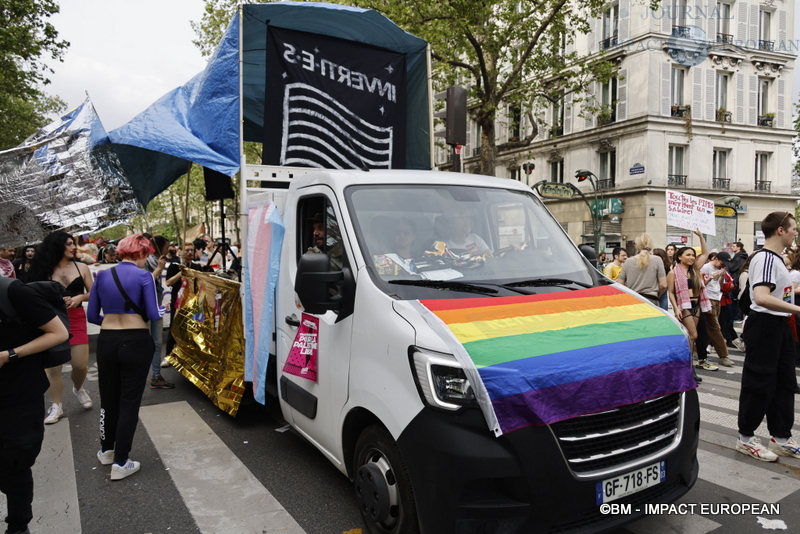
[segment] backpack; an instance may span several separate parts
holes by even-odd
[[[739,308],[743,316],[747,316],[751,309],[750,307],[752,302],[750,295],[750,291],[749,276],[743,292],[739,300]]]
[[[36,281],[26,283],[27,286],[32,288],[52,306],[56,314],[69,332],[70,326],[68,312],[63,299],[66,294],[65,288],[60,283],[53,281]],[[69,362],[71,357],[69,339],[39,353],[44,368],[55,367]],[[11,304],[8,295],[8,288],[16,280],[0,276],[0,314],[11,320],[23,323],[22,319],[18,317],[18,314]]]

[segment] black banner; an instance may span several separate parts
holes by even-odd
[[[405,168],[406,134],[406,74],[405,55],[356,42],[315,34],[268,26],[267,63],[263,158],[263,164],[342,169],[349,168]]]

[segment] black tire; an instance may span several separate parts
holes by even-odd
[[[365,429],[358,438],[354,454],[354,488],[362,517],[370,534],[414,534],[419,532],[419,527],[414,497],[409,474],[396,442],[385,428],[379,425],[374,425]],[[372,501],[383,501],[372,506]]]

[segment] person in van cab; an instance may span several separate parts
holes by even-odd
[[[465,215],[458,215],[454,216],[439,216],[434,223],[436,237],[442,240],[448,250],[457,254],[467,252],[470,256],[483,255],[492,255],[492,251],[488,244],[479,236],[471,231],[472,222],[470,217]]]
[[[312,239],[314,246],[308,248],[307,252],[327,254],[330,260],[330,267],[332,271],[341,271],[343,263],[343,245],[341,239],[337,240],[333,246],[328,247],[326,241],[326,227],[323,213],[319,212],[307,221],[312,230]]]

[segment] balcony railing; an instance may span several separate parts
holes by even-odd
[[[721,44],[732,44],[734,40],[734,36],[730,34],[722,33],[717,32],[717,36],[716,41]]]
[[[669,174],[668,177],[668,186],[673,187],[686,187],[686,181],[687,175]]]
[[[596,181],[598,191],[612,189],[615,187],[615,178],[611,178],[609,179],[600,179]]]
[[[726,111],[721,109],[717,110],[716,117],[716,122],[727,123],[732,123],[732,111]]]
[[[617,46],[618,42],[618,37],[616,34],[600,41],[599,46],[600,50],[608,50],[615,46]]]
[[[758,179],[755,183],[755,191],[759,191],[770,192],[771,190],[771,181],[762,181],[764,180],[758,181]]]
[[[472,149],[472,155],[473,157],[480,156],[481,152],[481,147],[477,147]]]
[[[691,110],[691,106],[687,105],[673,105],[671,108],[671,117],[677,117],[681,118],[686,116]]]
[[[690,38],[690,26],[681,26],[673,25],[671,36],[676,37]]]
[[[758,43],[758,50],[763,51],[773,51],[774,47],[775,41],[767,40],[759,40]]]
[[[730,190],[730,179],[724,178],[712,178],[712,188],[722,190]]]
[[[774,116],[772,115],[760,115],[758,118],[758,125],[761,126],[769,127],[773,127],[774,121]]]

